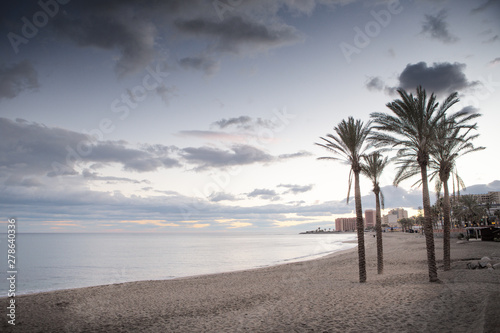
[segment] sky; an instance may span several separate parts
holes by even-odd
[[[440,101],[456,90],[461,101],[449,111],[479,112],[477,145],[487,149],[460,158],[456,168],[467,186],[478,191],[500,190],[498,137],[500,84],[500,0],[385,1],[351,0],[214,0],[116,1],[43,0],[2,2],[0,13],[0,204],[5,226],[9,217],[17,217],[19,232],[290,232],[333,227],[336,217],[353,216],[353,200],[346,204],[349,166],[337,161],[317,159],[332,154],[314,144],[350,115],[367,123],[372,112],[391,112],[385,105],[398,97],[396,88],[412,91],[420,84]],[[387,209],[405,206],[412,214],[421,206],[421,190],[410,180],[397,187],[392,186],[395,167],[391,164],[380,179]],[[371,181],[361,178],[363,209],[375,209]]]

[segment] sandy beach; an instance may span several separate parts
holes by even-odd
[[[385,272],[377,276],[375,238],[366,234],[368,281],[363,284],[358,283],[357,251],[351,250],[314,260],[252,270],[161,281],[146,281],[51,292],[16,297],[16,326],[7,324],[7,297],[0,300],[3,311],[0,327],[2,332],[498,332],[500,325],[500,270],[471,270],[466,268],[467,261],[485,256],[500,258],[500,242],[462,242],[452,239],[452,270],[444,272],[442,268],[442,239],[435,239],[440,283],[428,283],[425,242],[422,235],[395,233],[384,234]]]

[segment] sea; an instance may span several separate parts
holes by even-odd
[[[158,280],[250,269],[318,258],[339,251],[355,247],[356,243],[345,243],[356,239],[356,234],[267,234],[245,233],[196,233],[174,234],[160,233],[154,234],[140,233],[136,234],[34,233],[21,233],[16,235],[15,244],[15,273],[9,273],[13,269],[8,267],[8,243],[6,234],[0,234],[0,296],[7,296],[11,286],[8,277],[15,275],[15,295],[21,295],[49,291],[145,280]]]

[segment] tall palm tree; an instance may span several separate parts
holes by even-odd
[[[477,123],[469,124],[468,122],[482,115],[476,113],[472,114],[464,112],[458,112],[454,114],[455,121],[449,121],[445,115],[435,129],[433,142],[430,151],[429,169],[430,167],[429,180],[436,178],[436,192],[437,196],[436,205],[440,214],[442,211],[443,221],[443,256],[444,270],[451,270],[450,245],[451,211],[451,206],[448,182],[452,174],[463,186],[463,182],[456,172],[456,161],[459,157],[472,152],[485,149],[484,147],[474,147],[472,141],[477,138],[480,134],[470,135],[470,132],[477,129]],[[415,160],[415,155],[408,162],[412,161],[412,164],[404,164],[407,168],[402,172],[398,173],[396,180],[397,182],[419,173],[419,167]],[[439,196],[442,188],[444,192],[442,198]]]
[[[435,174],[439,175],[439,180],[442,185],[444,193],[443,202],[443,244],[444,248],[443,253],[444,270],[451,270],[450,245],[451,207],[449,193],[448,181],[455,168],[456,161],[459,157],[469,153],[485,149],[485,147],[474,147],[472,141],[477,138],[479,134],[470,135],[471,130],[477,130],[477,123],[469,125],[468,122],[482,115],[477,113],[473,114],[458,113],[455,121],[450,122],[444,117],[436,129],[436,139],[430,155],[432,160],[432,164],[435,169]]]
[[[339,156],[335,157],[321,157],[318,159],[326,159],[341,160],[347,162],[351,167],[349,175],[349,181],[347,197],[347,204],[349,201],[350,191],[353,177],[354,175],[355,206],[357,222],[358,250],[359,274],[359,279],[360,283],[366,282],[366,268],[364,238],[364,227],[359,179],[359,175],[361,171],[361,160],[365,153],[367,146],[367,140],[366,139],[370,132],[370,121],[365,126],[361,120],[355,120],[351,116],[347,120],[343,120],[334,128],[335,134],[327,134],[326,137],[320,137],[324,142],[316,144]]]
[[[379,130],[370,137],[380,146],[391,146],[399,149],[396,156],[400,167],[399,173],[403,174],[414,163],[415,157],[420,169],[422,184],[422,195],[424,211],[424,231],[426,243],[429,278],[430,282],[438,282],[432,222],[430,199],[429,194],[427,169],[429,162],[429,156],[433,141],[435,128],[451,106],[458,102],[456,92],[447,97],[440,107],[433,93],[428,100],[425,90],[420,85],[416,90],[416,95],[409,94],[403,89],[398,90],[400,98],[385,105],[395,114],[376,112],[371,114],[375,124],[374,129]]]
[[[380,188],[379,180],[384,169],[389,163],[388,157],[382,158],[381,152],[375,152],[367,156],[364,156],[364,162],[361,167],[361,172],[373,182],[373,191],[375,195],[376,207],[376,225],[377,247],[377,266],[378,274],[383,274],[383,247],[382,238],[381,215],[381,207],[384,208],[384,198]]]

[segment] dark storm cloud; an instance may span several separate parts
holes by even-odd
[[[110,50],[119,50],[121,55],[116,65],[116,70],[118,75],[123,75],[135,72],[143,68],[154,59],[155,54],[154,45],[156,33],[156,29],[154,25],[131,15],[129,17],[125,11],[120,13],[103,12],[105,13],[92,12],[87,15],[70,16],[70,14],[60,15],[54,20],[54,27],[58,33],[68,38],[80,46],[92,46]]]
[[[34,32],[52,33],[50,40],[69,40],[81,47],[94,47],[119,52],[115,70],[120,75],[135,72],[143,68],[155,58],[162,47],[159,41],[172,24],[173,20],[208,12],[213,9],[211,3],[200,0],[183,1],[179,0],[170,0],[160,1],[150,0],[134,1],[130,0],[122,1],[111,0],[107,1],[91,0],[83,1],[74,0],[61,4],[55,1],[30,1],[12,2],[2,5],[0,31],[4,35],[11,33],[17,36],[14,41],[9,38],[14,50],[22,51],[29,40],[24,37],[22,18],[31,19],[35,13],[48,13],[48,20]]]
[[[442,10],[435,15],[425,15],[425,20],[422,26],[422,34],[427,35],[434,39],[438,40],[445,43],[455,43],[459,39],[448,31],[448,24],[446,20],[447,15],[445,10]]]
[[[7,66],[0,63],[0,99],[5,98],[11,99],[15,97],[26,90],[35,90],[39,88],[38,78],[38,74],[29,61],[25,60],[18,63]]]
[[[108,50],[119,50],[120,56],[116,65],[116,70],[119,75],[132,73],[142,69],[156,57],[158,41],[162,35],[171,25],[173,20],[180,17],[189,16],[205,12],[212,7],[211,3],[199,0],[186,1],[176,0],[157,1],[153,0],[134,1],[130,0],[124,1],[93,1],[73,1],[64,7],[64,11],[53,18],[52,26],[59,35],[67,37],[81,47],[92,46]]]
[[[22,173],[26,175],[45,175],[54,176],[64,174],[72,175],[76,174],[74,167],[82,163],[119,163],[124,169],[140,172],[153,171],[161,167],[167,168],[179,166],[178,160],[168,157],[165,153],[161,154],[145,150],[128,148],[125,141],[95,141],[88,135],[59,128],[51,128],[40,124],[19,120],[14,121],[4,118],[0,118],[0,130],[2,137],[0,144],[0,167],[13,173]]]
[[[312,0],[299,2],[291,0],[242,2],[237,4],[231,3],[225,6],[222,14],[219,2],[199,0],[184,1],[180,0],[104,1],[95,0],[83,1],[74,0],[62,5],[55,2],[50,7],[51,13],[43,32],[52,34],[48,40],[68,40],[81,47],[95,47],[117,53],[115,70],[119,76],[139,71],[155,60],[159,60],[170,45],[170,37],[175,36],[175,41],[182,41],[181,31],[190,38],[195,34],[207,47],[202,56],[189,54],[180,59],[180,65],[184,68],[201,70],[208,74],[214,73],[219,68],[219,63],[211,58],[219,52],[258,52],[300,41],[302,37],[295,28],[282,22],[279,16],[279,11],[285,9],[297,15],[309,15],[318,3],[335,6],[346,1],[318,1]],[[34,1],[29,3],[7,3],[0,13],[2,20],[0,27],[3,36],[11,31],[22,38],[23,17],[31,18],[34,14],[43,10],[38,2]],[[15,47],[22,50],[25,46],[23,42]]]
[[[250,21],[238,16],[229,17],[222,21],[199,18],[188,20],[179,20],[175,22],[176,27],[184,33],[200,36],[209,36],[217,38],[216,49],[223,51],[238,52],[242,46],[247,45],[258,48],[261,47],[266,48],[278,46],[298,41],[301,39],[298,33],[293,27],[283,24],[262,24],[256,21]]]
[[[416,64],[408,64],[399,77],[399,87],[400,87],[406,90],[413,90],[420,85],[424,87],[427,91],[437,93],[449,93],[466,89],[478,85],[477,81],[469,82],[464,72],[466,64],[456,63],[435,63],[431,66],[429,68],[425,62],[420,62]]]

